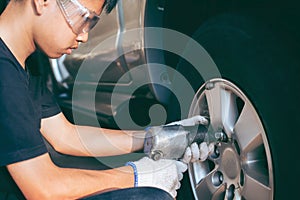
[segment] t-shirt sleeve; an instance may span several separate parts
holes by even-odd
[[[45,118],[50,117],[55,115],[61,112],[61,110],[52,92],[45,86],[42,91],[41,102],[42,116],[40,117]]]
[[[3,166],[20,161],[26,160],[43,154],[47,152],[47,149],[39,130],[40,122],[39,118],[41,114],[38,114],[30,96],[27,85],[20,81],[20,78],[13,65],[8,62],[0,61],[1,70],[0,68],[0,134],[1,138],[0,143],[0,165]],[[11,67],[6,67],[10,65]]]

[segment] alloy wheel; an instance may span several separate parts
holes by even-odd
[[[189,116],[200,114],[208,117],[210,122],[209,127],[209,131],[205,141],[211,145],[214,150],[210,154],[207,160],[203,162],[196,162],[189,165],[189,175],[191,184],[195,199],[260,199],[264,200],[269,199],[273,199],[274,188],[273,183],[273,174],[272,159],[269,145],[266,133],[261,120],[255,108],[243,92],[235,84],[223,79],[212,79],[204,84],[197,92],[190,108]]]

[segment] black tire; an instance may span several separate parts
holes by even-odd
[[[203,46],[210,55],[216,64],[223,78],[229,80],[241,89],[251,101],[260,117],[262,123],[268,138],[272,159],[274,183],[274,199],[286,199],[288,195],[293,196],[292,192],[297,190],[297,185],[294,180],[299,177],[299,173],[294,164],[294,160],[297,159],[296,148],[299,137],[298,125],[300,124],[299,108],[298,104],[300,101],[300,85],[298,81],[300,77],[300,64],[299,60],[295,55],[295,49],[289,45],[285,45],[284,38],[267,24],[260,19],[248,16],[243,16],[236,14],[223,14],[208,21],[197,30],[193,37],[197,41]],[[182,59],[177,66],[177,70],[187,78],[196,90],[198,87],[204,83],[200,75],[195,75],[194,67]],[[194,199],[188,184],[188,177],[184,177],[182,189],[178,193],[178,199]],[[175,105],[176,100],[172,99],[170,105],[169,116],[173,116],[169,120],[171,121],[179,118],[182,114],[178,112],[178,107]]]

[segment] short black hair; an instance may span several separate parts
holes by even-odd
[[[108,14],[111,12],[116,5],[118,1],[119,0],[105,0],[103,7],[104,9],[105,7],[105,12]]]
[[[116,5],[118,1],[119,0],[105,0],[103,7],[104,9],[105,7],[105,11],[108,15],[111,12]],[[9,1],[10,0],[0,0],[0,15],[5,8]]]

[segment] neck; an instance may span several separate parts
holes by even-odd
[[[25,61],[30,54],[34,52],[36,48],[33,39],[30,27],[30,23],[28,23],[30,19],[26,14],[26,11],[24,10],[24,6],[17,4],[19,3],[14,3],[10,2],[7,7],[0,17],[0,36],[5,43],[21,65],[25,68]],[[22,17],[22,20],[15,20],[18,17]],[[17,17],[15,13],[19,13],[18,16]]]

